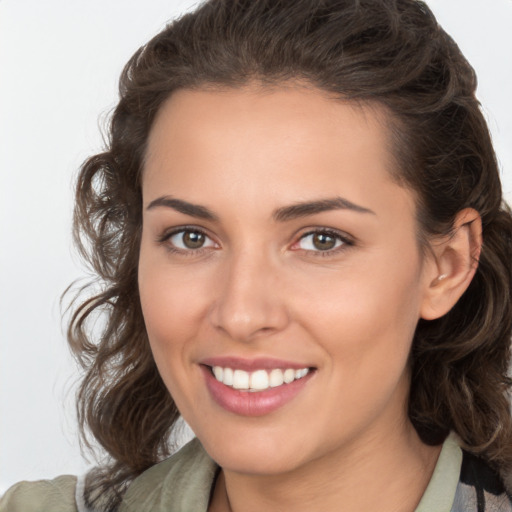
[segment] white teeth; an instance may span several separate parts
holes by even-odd
[[[250,388],[256,390],[263,390],[269,388],[269,378],[268,373],[264,370],[259,370],[252,373],[250,377]]]
[[[278,369],[273,369],[270,373],[270,387],[276,387],[281,386],[284,382],[284,378],[282,370]]]
[[[234,370],[233,377],[233,385],[232,383],[233,388],[238,389],[249,389],[249,386],[250,376],[248,372],[241,370]]]
[[[216,379],[218,380],[226,385],[231,386],[233,385],[233,377],[234,371],[230,368],[224,368],[223,371],[223,378],[222,380]]]
[[[237,390],[260,391],[290,383],[298,379],[305,377],[309,372],[309,368],[304,368],[296,370],[289,368],[284,370],[275,368],[270,371],[261,369],[253,372],[248,372],[243,370],[214,366],[212,370],[214,377],[220,382]]]
[[[303,377],[308,374],[308,369],[306,368],[302,368],[304,369],[296,370],[295,373],[295,379],[299,379]]]
[[[223,377],[224,371],[222,367],[216,366],[217,367],[213,367],[213,372],[215,377],[218,381],[223,382]]]
[[[292,382],[295,378],[295,371],[292,369],[286,369],[284,372],[284,382],[287,383],[287,384]]]

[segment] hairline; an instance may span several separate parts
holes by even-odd
[[[366,111],[372,112],[384,131],[387,150],[390,156],[389,162],[385,162],[385,167],[393,183],[409,191],[413,196],[415,207],[416,233],[416,239],[421,258],[431,251],[431,247],[428,234],[421,219],[423,208],[420,196],[411,184],[406,179],[404,167],[406,164],[404,156],[400,156],[406,143],[401,140],[404,128],[403,123],[399,117],[383,100],[378,98],[351,97],[347,94],[340,94],[318,84],[314,81],[300,74],[292,77],[287,77],[256,75],[246,77],[242,80],[229,82],[225,81],[205,80],[176,87],[169,92],[167,96],[160,104],[149,127],[142,156],[139,180],[142,195],[142,186],[148,158],[149,141],[154,127],[165,105],[172,100],[175,95],[181,91],[227,92],[246,89],[258,94],[270,94],[276,90],[289,89],[300,89],[319,92],[328,100],[345,103],[358,110],[365,115]],[[406,146],[405,153],[411,149]]]

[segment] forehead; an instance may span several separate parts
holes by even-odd
[[[256,86],[218,90],[206,89],[177,91],[164,103],[155,120],[149,139],[143,183],[145,200],[161,192],[186,194],[190,199],[200,199],[203,204],[207,192],[229,192],[233,197],[253,201],[269,196],[283,203],[312,199],[338,193],[361,205],[372,195],[378,197],[386,186],[392,193],[396,184],[392,178],[396,166],[391,149],[390,134],[384,109],[377,105],[360,104],[332,98],[321,90],[295,85],[269,88]]]
[[[270,86],[251,83],[240,88],[216,87],[177,90],[161,106],[153,124],[149,139],[148,157],[164,135],[167,143],[172,138],[190,130],[200,135],[210,129],[209,140],[215,135],[232,135],[227,131],[220,132],[220,128],[225,130],[230,126],[245,124],[245,129],[255,133],[263,131],[268,134],[266,142],[269,143],[272,135],[278,142],[291,141],[293,135],[299,135],[300,130],[307,138],[311,136],[311,131],[328,142],[334,135],[337,139],[340,135],[348,139],[372,131],[382,145],[387,145],[389,135],[388,122],[389,115],[384,106],[376,102],[360,102],[337,98],[320,89],[293,82]],[[270,123],[274,127],[271,133],[268,129]]]

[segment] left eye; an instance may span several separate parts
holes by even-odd
[[[215,243],[207,236],[203,232],[195,230],[181,230],[171,235],[168,239],[171,244],[175,247],[182,250],[195,250],[207,247],[214,247]]]
[[[341,236],[335,233],[323,231],[319,231],[317,232],[309,233],[300,238],[298,245],[299,249],[311,251],[329,251],[337,248],[343,245],[345,241]]]

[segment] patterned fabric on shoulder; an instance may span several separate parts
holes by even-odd
[[[463,450],[463,456],[460,479],[457,487],[455,499],[451,512],[512,512],[512,497],[507,492],[501,479],[486,463],[477,457]]]

